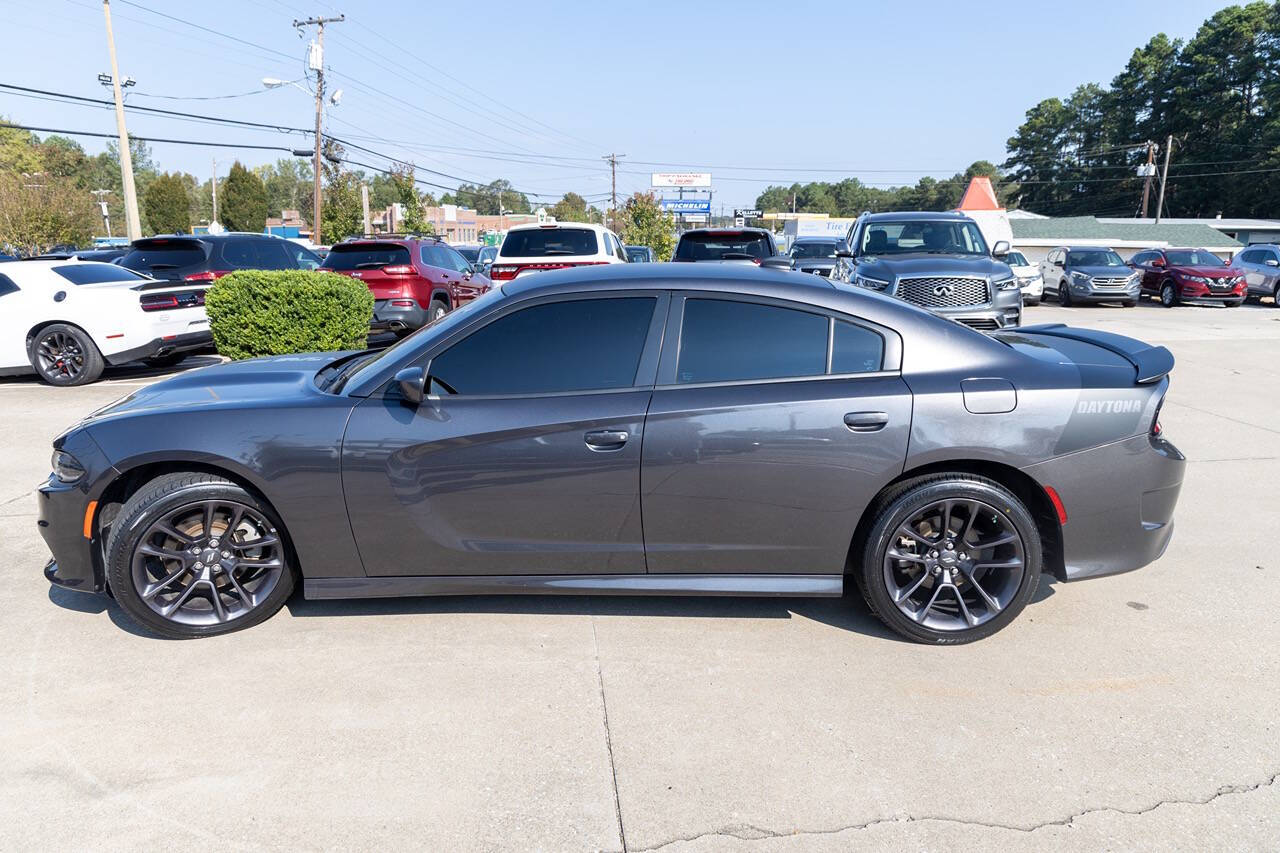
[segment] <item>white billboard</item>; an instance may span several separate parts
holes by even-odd
[[[656,188],[663,187],[708,188],[712,186],[712,174],[707,172],[654,172],[652,176],[651,185]]]

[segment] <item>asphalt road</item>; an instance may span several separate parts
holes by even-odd
[[[880,628],[859,601],[554,598],[471,598],[337,603],[297,601],[260,628],[209,641],[168,642],[142,635],[106,600],[48,588],[40,572],[48,555],[35,529],[33,486],[47,474],[50,438],[77,418],[156,376],[122,369],[86,389],[51,389],[26,380],[0,380],[0,849],[194,847],[208,850],[393,846],[426,849],[773,851],[873,849],[1275,849],[1280,841],[1280,627],[1275,485],[1280,479],[1280,308],[1133,308],[1031,308],[1027,322],[1061,321],[1117,331],[1169,345],[1179,359],[1162,419],[1167,434],[1190,458],[1173,544],[1161,561],[1136,573],[1072,584],[1048,583],[1014,625],[989,640],[958,648],[927,648],[899,641]]]

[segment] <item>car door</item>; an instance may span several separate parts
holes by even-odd
[[[1046,257],[1040,264],[1041,273],[1044,283],[1045,291],[1057,294],[1061,268],[1057,265],[1063,250],[1055,249],[1048,253]]]
[[[415,407],[404,401],[394,383],[355,407],[342,445],[343,482],[351,522],[368,575],[462,575],[637,574],[645,571],[639,497],[640,456],[645,414],[651,396],[668,296],[665,292],[628,292],[543,298],[514,304],[463,328],[425,354],[425,368],[431,379],[426,399]]]
[[[898,334],[886,329],[795,302],[719,294],[684,293],[673,295],[659,376],[646,421],[640,486],[649,573],[792,574],[842,574],[854,530],[870,499],[903,468],[910,424],[912,395],[900,376],[901,344]]]
[[[482,276],[477,277],[472,266],[461,254],[451,247],[436,247],[437,251],[442,253],[453,271],[457,276],[454,287],[460,303],[468,302],[484,292],[487,288],[488,280]]]
[[[53,301],[46,295],[44,300],[40,300],[29,290],[18,284],[13,277],[0,272],[0,369],[25,369],[30,363],[26,345],[26,337],[29,330],[48,317],[42,316],[37,304],[42,301],[47,305],[54,305]],[[25,278],[18,274],[19,279]]]

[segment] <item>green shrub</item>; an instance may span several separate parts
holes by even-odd
[[[277,271],[244,270],[231,273],[217,280],[207,293],[206,303],[213,339],[219,353],[235,359],[270,355],[365,348],[375,300],[364,282],[331,273],[299,270]]]

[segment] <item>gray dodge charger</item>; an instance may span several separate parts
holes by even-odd
[[[54,585],[112,595],[127,614],[158,635],[183,638],[219,634],[259,623],[278,611],[299,583],[307,598],[501,593],[840,596],[853,584],[888,626],[915,641],[942,644],[979,640],[1011,622],[1033,596],[1042,571],[1065,581],[1136,569],[1159,557],[1169,542],[1185,459],[1161,434],[1158,418],[1174,359],[1166,349],[1112,334],[1046,324],[985,335],[899,300],[795,272],[698,265],[620,265],[541,273],[515,279],[381,352],[312,354],[251,360],[191,371],[139,390],[93,414],[54,440],[53,473],[39,491],[39,527],[54,556],[44,571]]]

